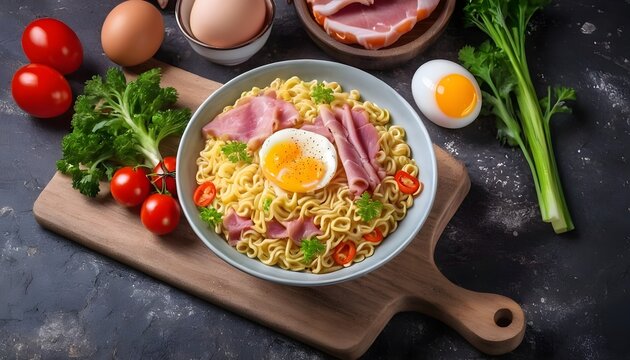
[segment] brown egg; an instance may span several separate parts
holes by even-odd
[[[264,0],[195,0],[191,10],[190,19],[190,25],[192,34],[200,41],[213,47],[224,48],[236,46],[245,42],[250,39],[254,38],[261,30],[264,24],[266,13],[266,5]]]
[[[135,0],[128,0],[116,6],[107,16],[103,24],[101,34],[101,44],[106,55],[114,62],[122,66],[134,66],[149,60],[158,50],[164,38],[164,23],[161,13],[156,7],[145,1]]]

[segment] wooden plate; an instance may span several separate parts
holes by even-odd
[[[412,30],[404,35],[396,42],[388,47],[376,50],[368,50],[358,45],[350,45],[339,42],[330,37],[320,25],[314,20],[306,0],[294,0],[293,2],[298,15],[311,39],[328,54],[340,61],[353,66],[366,69],[381,69],[390,68],[410,60],[422,52],[438,39],[445,28],[454,10],[456,0],[441,0],[439,4],[430,17],[418,22]]]

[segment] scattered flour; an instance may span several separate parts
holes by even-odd
[[[10,216],[14,213],[14,209],[10,207],[6,206],[5,206],[1,208],[0,209],[0,217],[9,216]]]
[[[595,31],[596,31],[596,26],[593,24],[589,22],[585,22],[580,29],[580,31],[584,34],[590,35],[591,34]]]
[[[630,98],[627,90],[630,85],[627,79],[620,79],[612,74],[599,71],[588,71],[588,78],[591,83],[591,88],[598,90],[601,94],[601,98],[608,99],[609,106],[613,109],[619,111],[628,123],[630,116],[630,102],[626,99]],[[610,121],[613,119],[610,119],[606,122],[605,127],[609,127],[614,131],[614,124]]]
[[[552,297],[541,297],[539,302],[534,302],[524,305],[524,310],[529,313],[538,314],[537,318],[539,318],[543,321],[547,322],[555,327],[560,326],[560,323],[564,321],[574,321],[574,318],[584,319],[583,313],[596,304],[596,300],[589,296],[584,296],[586,297],[572,299],[571,302],[563,303],[557,301]]]
[[[64,352],[69,358],[84,357],[88,357],[97,350],[90,344],[76,314],[59,312],[47,316],[43,325],[38,329],[37,334],[38,335],[37,342],[40,348],[45,351],[56,352]]]
[[[11,101],[0,101],[0,113],[2,114],[9,115],[22,114],[23,112]]]
[[[455,146],[455,141],[450,141],[444,144],[445,149],[451,154],[454,155],[459,155],[459,151],[458,150]]]
[[[178,320],[184,317],[189,317],[195,314],[194,308],[191,304],[185,305],[179,305],[172,299],[170,287],[161,284],[153,285],[149,285],[145,288],[140,288],[135,284],[133,284],[134,289],[130,297],[139,302],[148,308],[147,316],[149,319],[156,318],[163,320]]]

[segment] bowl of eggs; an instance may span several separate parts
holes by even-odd
[[[377,269],[396,257],[412,242],[429,216],[437,189],[437,163],[431,140],[417,112],[394,90],[381,80],[362,70],[336,62],[304,59],[277,62],[253,69],[232,79],[208,97],[194,113],[181,138],[177,154],[176,180],[181,208],[194,233],[217,256],[236,268],[258,278],[286,285],[301,286],[329,285],[358,278]],[[370,167],[375,170],[375,186],[368,185],[358,173]],[[348,163],[348,152],[361,152],[367,146],[359,167]],[[342,127],[353,128],[357,131],[352,141],[336,136]],[[401,172],[410,182],[396,180]],[[273,121],[265,126],[267,116]]]
[[[200,55],[217,64],[232,66],[245,62],[264,46],[270,35],[275,14],[275,4],[273,0],[178,0],[176,4],[175,13],[178,26],[194,51]]]

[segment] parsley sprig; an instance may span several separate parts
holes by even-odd
[[[244,142],[236,141],[231,141],[221,147],[221,151],[232,163],[236,163],[242,161],[250,164],[252,160],[250,155],[247,150],[247,146]]]
[[[316,104],[320,104],[324,103],[328,104],[334,100],[333,90],[327,87],[322,83],[317,83],[310,93],[312,99]]]
[[[209,225],[211,226],[215,226],[220,222],[222,221],[223,214],[213,207],[209,206],[210,207],[200,208],[199,207],[200,211],[199,215],[201,219],[201,220],[205,222]]]
[[[269,212],[271,204],[272,204],[273,199],[271,198],[265,198],[263,201],[263,209],[265,213]]]
[[[304,263],[310,263],[313,259],[315,257],[322,253],[326,249],[325,245],[320,242],[320,240],[313,236],[313,237],[306,239],[301,240],[301,249],[304,255]]]
[[[357,209],[357,213],[363,221],[367,222],[377,217],[381,212],[383,204],[377,200],[372,200],[370,194],[365,191],[355,202]]]

